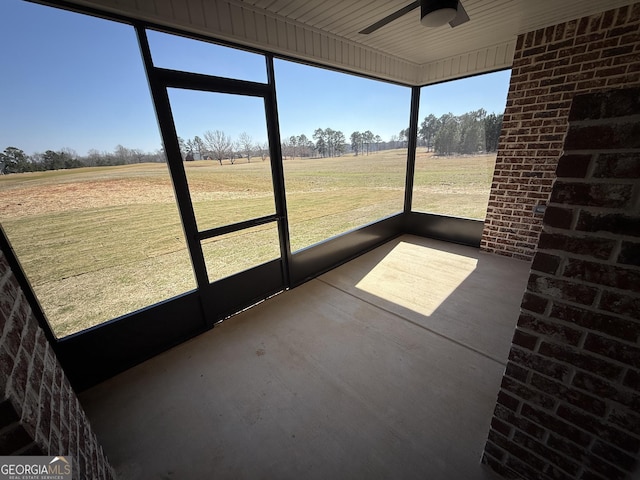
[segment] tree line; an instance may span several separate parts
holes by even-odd
[[[351,149],[354,155],[364,154],[368,154],[373,150],[377,151],[381,149],[386,149],[386,143],[383,143],[382,139],[379,135],[375,135],[370,131],[368,130],[364,132],[355,131],[350,135],[351,145]]]
[[[108,166],[155,162],[160,163],[165,161],[164,153],[160,150],[152,153],[146,152],[139,149],[130,149],[119,144],[112,152],[101,152],[92,149],[84,156],[80,156],[73,149],[65,148],[57,151],[47,150],[43,153],[35,153],[29,156],[22,150],[16,147],[10,146],[0,153],[0,173],[4,174],[29,172],[99,166]]]
[[[437,155],[472,154],[497,151],[503,118],[503,114],[496,115],[495,113],[488,114],[483,108],[457,116],[450,113],[444,114],[438,118],[431,114],[425,117],[418,127],[418,144],[426,147]],[[400,136],[408,142],[409,129],[400,131]]]
[[[209,130],[204,133],[202,137],[196,135],[193,139],[184,140],[178,136],[178,141],[183,160],[185,161],[204,160],[212,160],[217,161],[222,165],[223,160],[229,160],[232,165],[238,158],[246,158],[250,164],[252,158],[260,158],[264,161],[269,155],[269,150],[267,142],[259,143],[254,142],[250,135],[244,132],[235,140],[224,132],[219,130],[213,131]]]
[[[264,161],[269,154],[268,143],[253,142],[251,136],[244,132],[235,141],[222,130],[205,131],[202,137],[197,136],[186,141],[179,140],[181,152],[185,161],[200,160],[216,160],[222,165],[222,160],[227,160],[232,164],[239,158],[246,158],[249,163],[252,158],[259,157]],[[345,136],[343,132],[329,128],[319,128],[314,131],[311,139],[304,134],[294,135],[281,138],[281,148],[283,159],[319,157],[331,157],[340,156],[346,152]]]
[[[289,137],[282,142],[283,158],[308,157],[338,157],[350,153],[357,155],[391,149],[400,148],[407,145],[396,135],[392,135],[390,141],[384,141],[381,136],[373,133],[369,130],[363,132],[357,131],[352,132],[348,141],[343,132],[329,128],[314,130],[311,141],[305,134]]]
[[[305,133],[281,138],[281,148],[283,159],[338,157],[348,152],[349,147],[355,152],[364,151],[365,145],[368,152],[372,150],[374,141],[377,147],[384,143],[379,135],[375,135],[369,131],[364,134],[353,132],[351,145],[347,144],[345,134],[341,131],[329,127],[315,129],[310,139]],[[203,132],[204,134],[185,141],[179,138],[180,150],[185,161],[202,160],[216,160],[222,165],[223,160],[227,160],[233,165],[238,158],[245,158],[250,164],[251,158],[257,157],[264,160],[270,155],[267,142],[257,143],[252,140],[251,136],[244,132],[235,140],[224,132],[219,130]],[[353,144],[353,138],[358,138],[358,144]]]
[[[488,114],[483,108],[457,116],[449,113],[437,117],[431,114],[424,118],[418,128],[418,144],[439,155],[472,154],[497,151],[503,115]],[[57,151],[49,150],[31,155],[16,147],[7,147],[0,155],[0,173],[4,174],[98,166],[106,166],[153,162],[166,162],[166,156],[163,148],[151,153],[118,145],[113,152],[100,152],[92,149],[84,156],[78,155],[74,150],[67,148]],[[283,158],[339,157],[348,153],[355,155],[367,155],[375,151],[407,147],[410,134],[408,127],[386,141],[369,130],[352,132],[348,143],[343,131],[328,128],[316,128],[310,138],[303,134],[284,137],[281,145]],[[219,130],[208,130],[202,135],[185,140],[177,137],[183,161],[203,160],[228,161],[232,164],[239,158],[245,158],[250,163],[252,158],[259,158],[263,161],[269,157],[268,142],[256,142],[244,131],[236,140]]]

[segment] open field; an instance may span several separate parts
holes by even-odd
[[[496,154],[448,158],[439,158],[423,152],[416,156],[416,170],[414,184],[412,210],[416,211],[479,219],[485,218],[489,195],[496,159]]]
[[[195,284],[167,168],[164,164],[138,164],[125,166],[87,168],[0,176],[0,220],[58,337],[66,335],[193,289]],[[393,150],[365,156],[322,159],[298,159],[285,161],[285,177],[292,249],[296,250],[402,210],[406,150]],[[198,226],[201,230],[274,213],[269,161],[253,159],[251,163],[219,164],[210,160],[185,163]],[[414,210],[478,218],[484,218],[495,155],[458,158],[436,158],[424,152],[418,154],[414,195]],[[210,278],[213,281],[277,257],[279,253],[275,224],[270,224],[202,242]]]

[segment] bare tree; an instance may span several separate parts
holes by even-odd
[[[235,159],[238,157],[242,158],[241,148],[240,143],[239,141],[232,141],[231,144],[229,155],[231,164],[233,165],[235,163]]]
[[[265,142],[256,146],[256,150],[260,152],[260,155],[262,159],[262,161],[265,161],[267,156],[269,155],[269,147],[268,143]]]
[[[119,144],[115,147],[113,156],[117,159],[118,164],[128,164],[133,163],[132,158],[131,151],[127,148]]]
[[[288,140],[284,138],[283,138],[281,142],[281,151],[283,160],[287,160],[287,157],[290,156],[291,152],[291,147]]]
[[[203,135],[205,144],[214,159],[218,161],[221,166],[222,164],[222,160],[230,156],[230,153],[232,149],[232,142],[231,138],[226,136],[225,133],[219,130],[212,131],[208,130]]]
[[[250,135],[244,132],[240,136],[238,141],[241,150],[246,156],[249,164],[250,162],[253,147],[252,143],[253,141]]]
[[[135,163],[141,163],[145,160],[146,153],[140,149],[131,149],[130,151],[131,155],[135,161]]]

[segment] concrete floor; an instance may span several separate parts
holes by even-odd
[[[529,269],[526,262],[481,253],[474,249],[412,236],[404,236],[297,288],[275,297],[231,319],[216,328],[83,393],[80,398],[120,479],[413,479],[492,479],[497,477],[479,463]]]

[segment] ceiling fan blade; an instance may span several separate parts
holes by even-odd
[[[448,23],[452,28],[468,22],[470,19],[466,11],[463,6],[461,1],[458,2],[457,12],[456,16]]]
[[[359,32],[361,34],[369,34],[377,30],[400,17],[406,14],[419,7],[421,3],[420,0],[417,0],[410,4],[391,14],[375,23],[364,29]]]

